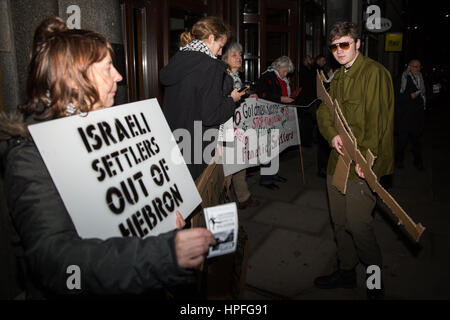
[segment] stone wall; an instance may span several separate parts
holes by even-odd
[[[0,67],[2,75],[2,79],[0,85],[0,92],[2,99],[4,110],[8,111],[12,109],[17,105],[19,96],[18,91],[18,86],[17,67],[14,43],[14,36],[10,8],[10,0],[0,0]]]
[[[93,30],[103,34],[112,44],[123,45],[122,22],[119,0],[13,0],[0,0],[0,65],[2,73],[2,80],[1,91],[6,111],[13,110],[20,103],[24,102],[26,95],[26,83],[29,58],[34,31],[41,21],[47,17],[56,15],[66,20],[72,15],[66,11],[69,6],[76,5],[80,8],[81,28]],[[121,84],[116,97],[116,104],[125,103],[127,99],[127,85]]]

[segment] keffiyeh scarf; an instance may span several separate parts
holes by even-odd
[[[239,72],[233,72],[232,71],[231,76],[233,79],[233,88],[240,90],[243,86],[242,80],[240,79]]]
[[[70,103],[66,106],[65,115],[66,116],[71,116],[75,114],[79,114],[81,113],[79,109],[78,109],[71,103]],[[47,107],[50,108],[51,104],[50,91],[48,90],[46,91]]]
[[[206,54],[212,58],[215,59],[217,59],[217,57],[213,55],[211,51],[203,41],[197,39],[190,42],[190,43],[183,47],[180,47],[180,51],[190,51],[201,52]]]
[[[420,92],[420,96],[421,96],[424,102],[424,105],[426,105],[425,87],[423,78],[421,72],[416,75],[415,75],[408,69],[403,72],[401,79],[401,82],[400,93],[404,93],[404,92],[406,88],[407,81],[407,77],[410,76],[414,84]]]

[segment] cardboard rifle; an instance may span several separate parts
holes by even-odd
[[[337,100],[333,100],[325,89],[323,82],[328,82],[322,72],[317,72],[317,97],[329,107],[330,113],[333,118],[335,127],[342,140],[343,144],[342,152],[345,156],[339,155],[334,175],[332,179],[332,184],[341,192],[345,195],[350,167],[353,161],[360,166],[367,182],[372,191],[378,194],[383,201],[390,209],[399,220],[397,225],[404,225],[405,228],[415,241],[418,242],[425,228],[420,224],[416,224],[407,214],[396,201],[381,185],[378,181],[376,176],[372,169],[375,159],[373,153],[368,149],[366,154],[366,158],[364,158],[358,148],[356,139],[353,134],[344,117]]]

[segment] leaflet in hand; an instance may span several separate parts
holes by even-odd
[[[237,243],[238,221],[236,203],[227,203],[229,204],[220,205],[204,209],[204,214],[207,228],[212,232],[216,240],[216,244],[210,247],[207,258],[209,258],[234,252],[236,249]]]

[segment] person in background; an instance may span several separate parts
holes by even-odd
[[[328,38],[331,52],[341,66],[336,72],[330,86],[329,96],[338,101],[343,114],[357,141],[359,150],[364,157],[369,148],[376,158],[373,168],[375,175],[379,178],[393,173],[394,164],[393,147],[394,93],[392,79],[388,70],[378,62],[362,55],[359,51],[361,43],[357,26],[350,22],[337,22],[332,27]],[[346,194],[342,194],[332,183],[332,178],[335,173],[339,155],[344,156],[343,140],[336,130],[333,117],[328,106],[322,102],[317,112],[317,118],[320,131],[333,148],[328,162],[327,179],[327,187],[330,211],[334,228],[339,264],[338,270],[329,275],[319,277],[314,280],[315,286],[322,289],[339,288],[352,288],[357,286],[355,268],[361,262],[366,267],[375,265],[382,269],[383,264],[381,251],[374,232],[372,212],[376,204],[376,197],[365,180],[364,173],[358,164],[352,163],[348,177]],[[381,279],[381,288],[367,289],[367,299],[377,299],[383,297],[384,293],[383,281]]]
[[[39,40],[32,54],[29,70],[26,102],[18,107],[21,114],[0,114],[0,146],[6,197],[12,224],[13,237],[12,242],[16,249],[27,298],[31,299],[108,297],[140,294],[154,298],[164,298],[163,289],[195,282],[194,269],[200,266],[210,245],[215,244],[214,236],[208,230],[201,228],[172,231],[143,239],[136,237],[102,239],[80,238],[42,158],[27,129],[28,125],[111,107],[113,103],[118,83],[123,79],[112,64],[113,50],[105,37],[95,32],[84,30],[69,30],[55,26],[59,23],[56,18],[54,28]],[[68,266],[77,265],[81,271],[81,290],[70,290],[67,285]],[[182,228],[185,223],[181,216],[177,213],[176,228]],[[66,163],[69,171],[72,164]]]
[[[267,70],[262,73],[256,84],[256,93],[260,98],[274,102],[281,103],[291,103],[295,100],[289,96],[291,96],[291,90],[287,76],[290,73],[294,72],[294,66],[290,58],[286,56],[281,56],[275,60]]]
[[[333,73],[333,69],[330,68],[327,64],[326,57],[323,55],[318,55],[315,60],[315,69],[323,72],[326,78],[329,79]]]
[[[236,88],[227,96],[223,96],[223,83],[226,73],[225,64],[216,58],[222,54],[222,49],[226,44],[230,34],[229,28],[218,17],[205,17],[194,24],[191,31],[182,33],[180,37],[181,50],[174,55],[160,73],[160,80],[165,90],[164,95],[163,112],[172,131],[179,129],[186,129],[191,136],[190,150],[183,150],[183,154],[194,181],[198,178],[209,163],[204,162],[203,152],[207,145],[208,141],[203,141],[203,134],[197,137],[194,132],[195,122],[201,122],[202,132],[210,128],[218,129],[220,124],[225,122],[234,115],[235,105],[245,93],[239,93]],[[198,151],[193,147],[198,143],[202,145],[201,154],[194,154]],[[190,159],[186,154],[190,154]]]
[[[277,58],[266,71],[262,73],[261,77],[256,81],[256,93],[260,98],[279,103],[286,103],[286,104],[294,102],[294,100],[291,96],[291,90],[287,76],[290,73],[294,72],[294,66],[290,58],[286,56],[282,56]],[[286,182],[287,179],[277,174],[269,175],[261,174],[260,181],[260,185],[271,190],[276,190],[280,187],[274,182]],[[261,165],[261,167],[270,167],[271,163]]]
[[[397,168],[404,168],[404,154],[409,138],[411,139],[414,159],[414,164],[419,171],[426,170],[423,163],[422,146],[422,137],[424,128],[424,124],[426,101],[426,93],[424,81],[421,72],[421,61],[414,59],[408,63],[408,68],[402,73],[396,113],[396,123],[397,127],[396,148],[395,146],[396,155],[395,159]]]
[[[224,82],[224,94],[227,95],[231,93],[235,89],[239,90],[244,86],[238,72],[242,69],[242,47],[238,42],[234,42],[227,45],[226,49],[222,56],[222,60],[227,64],[227,70],[228,74],[227,78]],[[260,205],[260,201],[253,198],[248,188],[248,185],[246,179],[246,168],[232,175],[232,181],[238,202],[238,209],[245,209],[248,207],[255,207]],[[249,96],[252,97],[257,97],[256,93]]]

